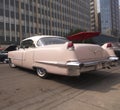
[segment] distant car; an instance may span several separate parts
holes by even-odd
[[[16,45],[11,45],[6,48],[1,50],[0,53],[0,62],[2,62],[7,63],[8,61],[8,52],[11,51],[16,50],[17,45],[16,47]]]
[[[72,76],[76,76],[80,75],[80,73],[88,71],[101,69],[113,67],[112,66],[117,63],[115,62],[119,59],[114,55],[115,56],[110,56],[105,49],[101,48],[101,46],[92,44],[74,44],[70,41],[65,38],[60,36],[55,36],[42,35],[38,36],[35,36],[27,38],[23,40],[22,41],[18,50],[14,51],[8,53],[9,63],[10,67],[14,67],[18,66],[30,69],[36,70],[37,74],[42,78],[47,78],[48,74],[50,73],[62,75]]]

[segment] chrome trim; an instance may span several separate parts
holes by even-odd
[[[111,68],[113,66],[117,66],[118,64],[118,62],[119,58],[115,56],[111,56],[110,58],[109,56],[110,64]]]
[[[118,59],[118,57],[109,57],[111,58],[104,59],[97,61],[84,62],[74,61],[68,61],[67,63],[63,62],[49,61],[36,61],[36,63],[38,63],[50,65],[61,67],[66,68],[67,70],[68,75],[71,76],[76,76],[80,75],[81,72],[85,72],[94,70],[103,69],[107,68],[110,69],[110,67],[118,65],[116,63]]]
[[[112,61],[118,61],[119,59],[119,58],[115,56],[113,56],[109,57],[109,60]]]
[[[82,62],[76,61],[69,61],[66,63],[62,62],[50,61],[36,61],[36,63],[46,64],[49,65],[54,65],[56,66],[67,67],[65,66],[69,67],[73,68],[71,67],[76,68],[80,68],[85,67],[94,66],[98,64],[103,64],[104,66],[105,63],[109,63],[113,61],[116,61],[117,59],[117,57],[110,57],[109,59],[105,59],[98,61]]]
[[[59,62],[51,61],[36,61],[36,63],[38,63],[50,65],[60,66],[63,67],[64,66],[65,68],[66,64],[62,62],[57,63]]]
[[[77,66],[75,67],[80,67],[80,66],[82,63],[75,61],[70,61],[69,63],[68,61],[66,65],[69,66],[75,66],[73,67]]]
[[[77,67],[81,67],[85,66],[85,67],[89,66],[93,66],[99,63],[111,62],[110,61],[109,59],[105,60],[107,59],[98,61],[85,62],[73,61],[69,61],[66,63],[62,62],[48,61],[36,61],[36,63],[46,64],[50,65],[63,66],[70,66]]]
[[[48,61],[36,61],[36,63],[46,64],[48,65],[52,65],[64,67],[68,66],[67,67],[69,66],[72,67],[70,66],[75,67],[81,68],[79,67],[82,66],[82,63],[81,63],[77,61],[69,61],[66,63],[62,62]]]
[[[91,66],[98,65],[96,64],[102,63],[102,64],[110,62],[110,60],[108,59],[102,59],[104,60],[96,61],[84,62],[84,66],[87,67],[87,66]]]

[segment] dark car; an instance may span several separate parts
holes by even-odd
[[[111,44],[113,45],[112,46],[117,57],[119,57],[120,60],[120,42],[115,42]]]
[[[0,62],[2,62],[7,63],[8,61],[8,52],[11,51],[16,50],[17,45],[11,45],[6,48],[0,51]]]

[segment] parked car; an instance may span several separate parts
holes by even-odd
[[[16,45],[11,45],[6,48],[1,50],[0,53],[0,62],[2,62],[7,63],[8,61],[8,52],[11,51],[16,50],[17,45],[16,47]]]
[[[119,57],[120,60],[120,42],[111,42],[103,44],[106,45],[107,48],[111,47],[114,51],[117,57]]]
[[[50,73],[62,75],[72,76],[76,76],[80,75],[80,73],[88,71],[101,69],[108,68],[109,68],[116,64],[116,63],[118,59],[114,54],[114,56],[110,56],[105,49],[104,50],[101,46],[92,44],[74,44],[70,41],[63,37],[57,36],[39,35],[41,36],[35,36],[27,38],[23,40],[22,41],[18,50],[14,51],[8,53],[9,63],[10,67],[14,67],[18,66],[30,69],[36,70],[37,74],[42,78],[47,78],[48,74]]]

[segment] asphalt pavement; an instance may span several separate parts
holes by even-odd
[[[49,79],[42,79],[38,77],[34,71],[21,68],[10,68],[8,64],[2,64],[1,62],[0,67],[0,110],[120,110],[120,65],[111,69],[107,69],[99,71],[85,73],[78,77],[71,77],[55,75],[51,75]]]

